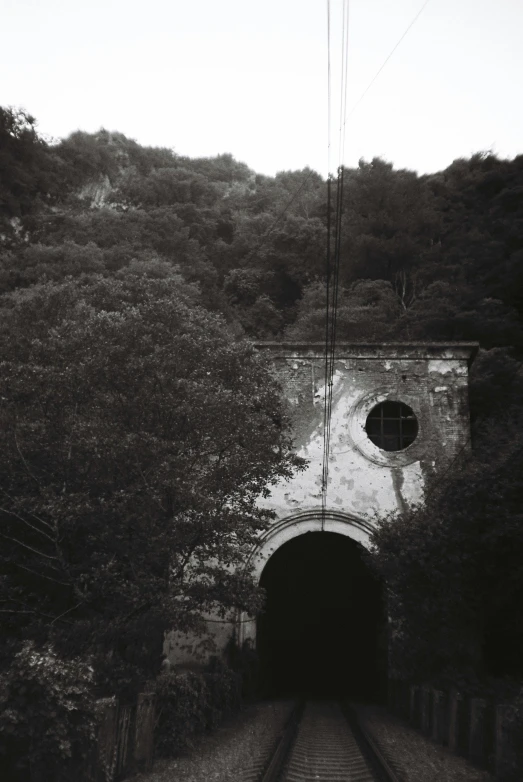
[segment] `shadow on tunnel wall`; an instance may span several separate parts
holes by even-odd
[[[347,537],[333,533],[311,532],[298,537],[281,546],[270,559],[262,573],[261,585],[266,591],[266,607],[257,624],[257,648],[260,664],[260,689],[263,696],[303,695],[309,697],[347,697],[360,700],[380,701],[385,699],[387,650],[385,613],[381,585],[372,575],[362,558],[362,547]]]

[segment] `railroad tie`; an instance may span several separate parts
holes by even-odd
[[[375,777],[366,762],[338,703],[307,703],[288,761],[282,776],[283,782],[374,782]]]

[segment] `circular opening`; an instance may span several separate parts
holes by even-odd
[[[412,409],[404,403],[392,401],[386,401],[375,406],[368,415],[365,427],[368,437],[376,446],[385,451],[398,451],[403,450],[412,444],[418,435],[418,422]]]

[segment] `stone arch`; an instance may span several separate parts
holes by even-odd
[[[350,538],[368,548],[370,536],[373,526],[369,521],[340,511],[327,510],[323,516],[321,508],[296,513],[279,520],[272,524],[260,538],[259,542],[249,558],[249,564],[253,565],[255,579],[258,584],[263,571],[270,558],[282,545],[295,538],[309,532],[326,532],[337,533]],[[254,642],[256,638],[256,619],[243,614],[240,618],[239,627],[239,639],[241,644],[248,639]]]

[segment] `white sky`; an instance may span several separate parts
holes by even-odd
[[[327,63],[326,0],[4,0],[0,0],[2,37],[0,52],[0,104],[24,107],[38,119],[40,132],[60,138],[75,130],[115,129],[143,144],[172,147],[177,153],[196,157],[229,152],[258,172],[269,174],[308,165],[324,174],[327,168]],[[347,124],[345,163],[353,166],[360,157],[382,156],[398,166],[428,172],[444,168],[456,158],[489,148],[504,158],[523,152],[523,0],[431,0]],[[348,108],[357,101],[425,0],[350,0]],[[342,0],[331,0],[333,97],[332,170],[338,163],[339,90]]]

